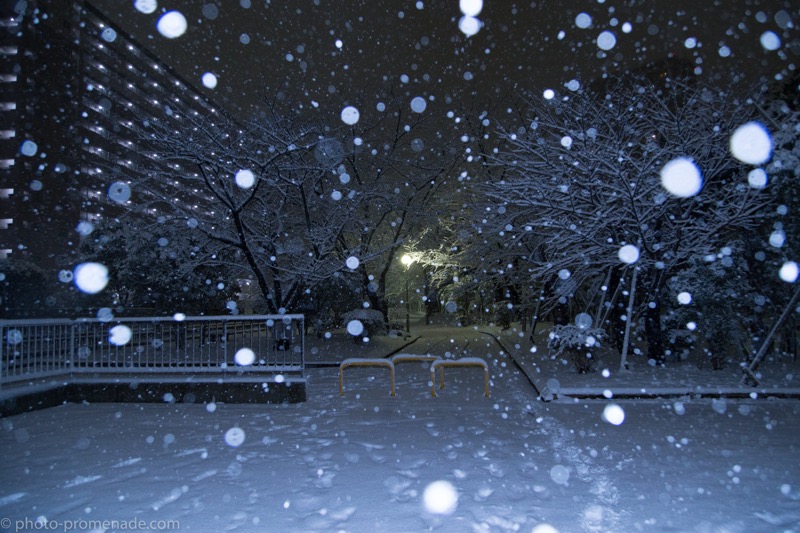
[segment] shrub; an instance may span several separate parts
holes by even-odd
[[[377,335],[386,335],[386,324],[383,315],[380,311],[369,309],[355,309],[342,314],[341,317],[345,327],[351,322],[355,320],[359,321],[364,327],[363,332],[358,335],[354,335],[354,340],[358,342],[365,337],[369,337]]]
[[[600,346],[599,342],[605,333],[601,328],[583,327],[572,324],[565,325],[555,325],[549,336],[548,347],[554,355],[565,354],[574,365],[578,373],[586,373],[591,371],[595,360],[591,352],[592,348]]]
[[[506,301],[499,301],[494,306],[494,323],[503,330],[509,329],[514,318],[513,308],[510,302]]]

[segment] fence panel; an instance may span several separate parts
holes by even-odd
[[[80,372],[294,372],[302,373],[304,369],[304,315],[258,315],[238,317],[224,316],[188,317],[184,319],[145,317],[117,318],[107,321],[97,319],[63,320],[22,320],[0,321],[0,388],[3,383],[53,375]],[[246,365],[237,364],[236,353],[245,348],[252,350],[256,360]]]
[[[70,372],[72,367],[72,322],[68,320],[29,320],[25,321],[10,321],[0,322],[0,384],[1,388],[3,382],[25,379],[31,375],[42,376],[55,375]]]

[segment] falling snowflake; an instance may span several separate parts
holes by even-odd
[[[577,15],[575,19],[575,23],[577,27],[582,29],[586,29],[590,27],[592,23],[592,18],[588,13],[582,12]]]
[[[662,187],[674,196],[682,198],[687,198],[695,195],[702,189],[703,181],[700,171],[692,160],[684,157],[679,157],[665,164],[660,173]]]
[[[360,116],[359,110],[352,106],[346,106],[341,112],[341,120],[346,124],[351,126],[356,124],[359,120]]]
[[[216,88],[218,81],[217,76],[209,72],[205,72],[202,77],[202,81],[203,85],[207,88],[212,89]]]
[[[759,165],[765,163],[771,157],[772,149],[772,141],[769,133],[765,127],[758,122],[753,121],[745,124],[736,129],[730,139],[730,150],[734,157],[744,163],[755,165]]]
[[[619,404],[609,403],[604,409],[602,416],[602,420],[609,423],[613,425],[621,425],[624,421],[625,417],[625,413],[621,406],[617,405]]]
[[[246,348],[240,348],[236,353],[234,357],[235,363],[240,366],[248,366],[252,365],[256,361],[256,356],[252,349]]]
[[[101,264],[93,262],[81,263],[75,267],[73,276],[76,286],[83,292],[90,294],[94,294],[98,293],[104,289],[109,281],[108,276],[108,268]]]
[[[187,31],[188,26],[187,21],[183,14],[177,11],[169,11],[161,16],[157,23],[157,29],[160,34],[167,38],[172,39],[179,37]]]
[[[239,447],[244,443],[245,439],[245,432],[241,428],[237,427],[233,427],[228,430],[225,434],[224,439],[227,444],[232,447]]]
[[[237,171],[235,177],[235,181],[238,186],[243,189],[249,189],[254,185],[255,181],[255,177],[252,171],[247,169]]]
[[[425,509],[430,513],[444,515],[450,515],[455,511],[458,505],[459,496],[457,491],[453,485],[449,482],[444,480],[440,480],[431,483],[426,487],[423,493],[423,501]]]
[[[637,262],[640,256],[640,252],[637,246],[630,244],[628,244],[621,247],[618,251],[618,257],[623,263],[630,264]]]
[[[362,322],[356,319],[349,321],[346,328],[348,333],[353,336],[358,336],[362,334],[364,330],[364,326]]]
[[[423,97],[417,96],[411,100],[411,104],[410,105],[412,110],[417,113],[421,113],[424,112],[427,106],[427,103]]]
[[[131,341],[132,335],[132,330],[128,326],[122,325],[116,325],[109,330],[109,341],[110,343],[118,346],[122,346],[126,344]]]
[[[612,49],[616,44],[616,37],[611,31],[607,31],[607,30],[600,33],[597,39],[597,46],[602,50],[607,51]]]

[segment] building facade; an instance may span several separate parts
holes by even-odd
[[[142,130],[149,116],[168,121],[189,113],[211,116],[221,112],[215,104],[87,2],[64,0],[2,0],[0,52],[4,60],[0,75],[0,275],[4,271],[2,259],[21,260],[42,269],[47,284],[64,285],[58,274],[74,269],[79,242],[88,237],[104,217],[114,217],[130,208],[132,184],[146,157],[150,170],[159,157],[155,146],[147,146]]]

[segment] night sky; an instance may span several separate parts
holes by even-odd
[[[797,62],[800,45],[797,28],[798,16],[790,1],[764,0],[685,1],[656,2],[601,0],[486,1],[478,17],[482,24],[480,31],[469,38],[459,30],[459,0],[328,1],[201,0],[159,1],[156,10],[147,15],[137,8],[154,0],[90,0],[120,26],[228,110],[245,117],[265,98],[284,97],[292,106],[338,114],[346,104],[369,110],[390,89],[405,95],[425,97],[432,109],[445,113],[455,105],[495,101],[522,88],[538,93],[550,88],[563,95],[578,84],[585,85],[608,73],[663,60],[670,55],[684,59],[699,68],[702,77],[733,71],[771,79]],[[162,13],[176,9],[186,17],[189,26],[184,34],[171,40],[158,33],[157,23]],[[598,47],[598,36],[610,30],[617,43],[606,52]],[[761,44],[763,33],[771,31],[780,38],[780,46],[772,51]],[[218,83],[214,89],[205,88],[201,80],[206,71],[215,74]]]

